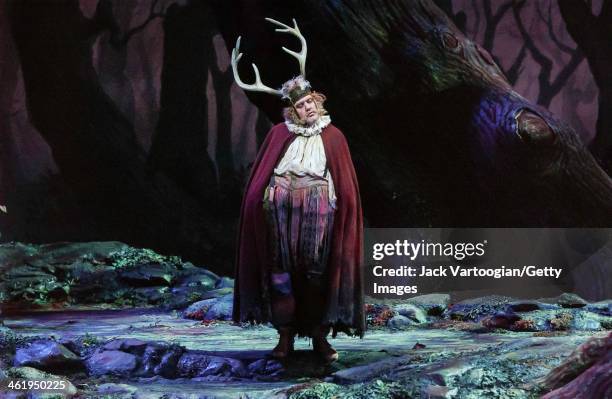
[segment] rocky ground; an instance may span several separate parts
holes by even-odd
[[[78,398],[404,398],[537,398],[612,398],[612,301],[589,303],[573,294],[535,300],[490,296],[452,303],[449,294],[426,295],[390,304],[371,303],[367,305],[369,331],[363,339],[339,337],[332,342],[340,354],[340,361],[326,366],[313,354],[308,339],[297,340],[295,357],[281,364],[268,357],[278,335],[270,326],[236,325],[230,321],[233,281],[186,262],[115,242],[73,243],[34,246],[16,243],[0,245],[0,303],[3,312],[0,330],[0,375],[4,388],[0,388],[0,397],[17,398],[69,397]],[[53,392],[5,388],[8,381],[65,381],[64,390]]]

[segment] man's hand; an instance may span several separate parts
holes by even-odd
[[[4,213],[8,213],[7,210],[7,209],[6,205],[0,205],[0,211],[2,211]]]

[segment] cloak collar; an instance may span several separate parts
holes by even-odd
[[[327,114],[318,118],[317,121],[310,126],[302,126],[294,123],[290,121],[284,121],[289,131],[297,135],[309,137],[311,136],[320,134],[322,130],[330,124],[331,119]]]

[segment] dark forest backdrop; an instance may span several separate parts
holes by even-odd
[[[270,125],[280,121],[280,103],[263,95],[247,95],[234,84],[228,55],[238,35],[243,35],[241,75],[250,82],[250,62],[258,63],[265,83],[278,86],[297,72],[297,66],[279,47],[297,47],[297,40],[274,33],[264,16],[288,22],[295,17],[308,41],[307,77],[317,89],[327,94],[332,120],[347,136],[358,172],[367,224],[378,227],[449,226],[612,226],[612,184],[609,177],[612,159],[612,6],[611,2],[572,0],[511,1],[461,0],[275,2],[183,0],[63,0],[51,1],[0,1],[0,190],[9,213],[0,215],[1,239],[31,242],[117,240],[180,256],[228,274],[232,269],[234,240],[241,195],[250,165]]]

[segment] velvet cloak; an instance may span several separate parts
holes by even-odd
[[[358,184],[346,139],[340,130],[330,124],[320,133],[323,142],[327,164],[333,180],[337,198],[330,254],[327,267],[327,292],[325,316],[325,322],[332,325],[334,337],[338,331],[362,337],[365,327],[362,269],[363,265],[363,231],[362,212]],[[233,319],[239,322],[249,321],[257,323],[270,321],[271,315],[269,276],[265,266],[268,252],[267,229],[262,205],[264,190],[268,185],[274,169],[290,144],[297,136],[288,130],[285,124],[281,123],[274,126],[268,134],[254,162],[242,203],[238,237],[235,276]]]

